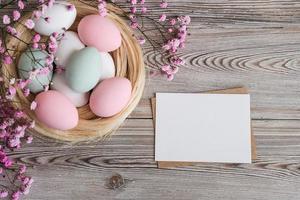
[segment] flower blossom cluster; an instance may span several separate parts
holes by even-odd
[[[8,1],[0,0],[0,10],[10,5],[14,5],[14,9],[7,13],[0,15],[1,24],[0,49],[0,82],[1,86],[0,91],[0,173],[8,184],[0,185],[0,198],[9,198],[13,200],[19,200],[22,195],[28,194],[33,182],[32,178],[26,175],[26,166],[13,160],[10,155],[11,151],[18,150],[25,144],[32,143],[33,137],[28,134],[28,130],[34,127],[35,123],[29,119],[25,112],[14,105],[21,103],[14,100],[20,91],[26,96],[31,95],[27,85],[39,75],[46,75],[53,70],[53,64],[58,46],[60,40],[64,37],[64,33],[59,34],[55,32],[50,36],[46,38],[33,31],[35,24],[35,20],[41,19],[48,23],[52,20],[50,17],[44,17],[46,11],[54,5],[55,0],[37,0],[33,1],[21,0]],[[95,1],[81,0],[88,2],[93,2],[97,4],[99,15],[104,17],[108,15],[107,4],[110,3],[124,11],[122,17],[126,17],[129,21],[129,25],[135,32],[134,36],[141,45],[146,44],[150,44],[156,54],[162,56],[163,64],[157,64],[146,63],[150,68],[155,70],[153,74],[160,74],[164,76],[169,80],[173,80],[174,76],[178,71],[180,66],[186,62],[178,55],[178,51],[185,48],[186,39],[188,35],[188,26],[191,21],[190,16],[172,16],[168,14],[168,10],[169,5],[167,0],[159,0],[157,6],[162,13],[156,17],[153,17],[150,9],[148,8],[146,0],[104,0],[93,0]],[[22,79],[3,73],[3,68],[8,67],[12,64],[17,62],[15,55],[19,50],[15,46],[7,47],[5,38],[8,36],[15,38],[26,45],[29,50],[44,50],[47,54],[46,63],[40,68],[30,70],[28,79]],[[16,25],[24,26],[32,35],[31,41],[22,41],[21,33],[16,29]],[[147,32],[153,30],[143,24],[146,20],[150,21],[154,26],[157,33],[154,38]],[[34,9],[30,18],[21,21],[23,15],[27,12],[26,8]],[[35,110],[37,106],[36,102],[32,101],[28,109]],[[74,5],[66,5],[67,10],[71,11],[75,9]],[[54,68],[57,71],[63,70],[59,65]],[[49,90],[49,85],[43,85],[45,91]],[[34,63],[39,61],[34,58]],[[126,4],[125,8],[120,5]]]
[[[31,32],[35,25],[34,20],[41,18],[48,8],[52,7],[55,1],[56,0],[37,0],[38,5],[36,10],[34,10],[31,18],[21,21],[21,18],[25,12],[25,8],[32,6],[29,1],[17,0],[10,4],[16,3],[16,8],[9,13],[0,15],[0,19],[3,25],[0,28],[2,33],[0,39],[0,64],[1,62],[0,79],[1,88],[0,95],[0,175],[7,181],[1,181],[1,183],[6,182],[6,184],[2,185],[0,183],[0,198],[8,198],[14,200],[19,200],[21,196],[29,193],[33,180],[32,178],[26,175],[26,166],[14,161],[10,156],[10,152],[21,148],[24,144],[33,142],[33,138],[27,131],[35,126],[34,121],[30,120],[24,111],[15,106],[14,104],[20,104],[14,98],[20,90],[27,97],[30,93],[27,85],[34,79],[36,75],[49,73],[53,67],[54,53],[56,53],[58,41],[60,36],[54,32],[46,41],[42,41],[41,35],[34,33],[31,42],[26,42],[21,39],[21,35],[15,27],[15,25],[21,25],[27,28]],[[14,47],[7,47],[5,39],[8,35],[17,39],[21,42],[27,45],[28,49],[38,49],[45,50],[48,54],[45,66],[39,69],[34,69],[29,73],[30,75],[28,79],[22,79],[15,77],[3,72],[3,68],[7,67],[16,61],[15,52],[19,50]],[[0,1],[0,8],[10,5]],[[31,108],[35,107],[34,103],[32,103]],[[51,20],[45,18],[45,22]],[[45,86],[46,91],[49,86]],[[34,60],[34,62],[39,62],[38,60]]]
[[[33,180],[32,178],[26,175],[26,166],[22,164],[19,164],[13,161],[8,154],[8,152],[13,150],[20,149],[23,143],[31,143],[33,138],[26,134],[26,130],[34,127],[34,121],[30,121],[26,116],[24,111],[17,109],[6,100],[5,98],[1,97],[0,102],[0,140],[2,145],[0,145],[0,173],[3,177],[8,179],[11,186],[9,187],[0,185],[0,198],[4,198],[10,195],[11,200],[16,200],[20,199],[21,195],[25,195],[29,193]]]
[[[178,71],[180,66],[185,64],[184,60],[177,55],[179,50],[184,49],[187,37],[189,35],[188,30],[188,26],[192,19],[188,16],[181,16],[177,17],[169,16],[167,10],[169,5],[167,0],[161,0],[158,5],[162,12],[156,19],[147,13],[151,13],[148,8],[146,0],[131,0],[127,1],[130,4],[130,8],[128,12],[124,12],[129,20],[130,26],[135,31],[141,33],[134,35],[141,45],[145,44],[148,41],[153,48],[155,52],[159,52],[163,59],[168,64],[161,65],[149,66],[153,69],[159,70],[151,73],[153,74],[161,74],[167,77],[167,80],[173,80],[175,75]],[[157,38],[163,39],[162,41],[147,35],[148,29],[143,25],[146,20],[150,21],[155,27],[156,31],[160,37]],[[98,0],[99,4],[98,6],[100,15],[103,13],[108,14],[105,8],[106,2],[103,0]],[[121,1],[114,1],[110,2],[117,6]],[[118,7],[122,9],[121,5]]]

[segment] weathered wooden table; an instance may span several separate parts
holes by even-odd
[[[36,165],[30,172],[36,181],[27,199],[34,200],[48,200],[129,199],[202,199],[215,199],[300,200],[300,0],[169,0],[171,13],[189,12],[192,17],[191,34],[184,56],[187,61],[186,67],[182,68],[172,83],[158,78],[148,78],[143,100],[122,127],[109,140],[77,145],[58,143],[52,140],[36,139],[33,144],[15,153],[14,157],[23,162]],[[157,169],[154,159],[154,134],[149,99],[156,92],[195,92],[232,87],[245,86],[250,89],[254,133],[257,141],[258,159],[252,164],[199,164],[195,166],[166,170]],[[105,187],[106,180],[115,173],[119,173],[127,180],[123,188],[115,190]],[[145,60],[161,62],[150,50],[145,49]]]

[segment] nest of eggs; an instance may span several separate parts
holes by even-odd
[[[104,118],[97,117],[90,109],[89,104],[78,108],[79,118],[79,122],[77,126],[71,130],[63,131],[50,128],[38,121],[34,112],[30,108],[31,103],[36,96],[32,94],[27,97],[25,97],[22,91],[18,91],[14,101],[15,106],[21,107],[31,119],[36,120],[36,125],[33,131],[48,137],[60,140],[73,142],[86,141],[106,136],[114,132],[123,122],[134,109],[141,98],[143,92],[145,80],[145,67],[141,47],[134,37],[132,31],[125,21],[123,21],[121,17],[123,11],[109,4],[107,8],[109,12],[107,17],[113,21],[118,27],[121,33],[122,39],[121,47],[111,53],[116,67],[116,77],[125,77],[129,79],[132,85],[132,92],[131,97],[126,107],[120,112],[112,117]],[[82,3],[76,0],[68,1],[76,6],[77,12],[76,21],[69,30],[76,31],[79,21],[85,16],[98,13],[97,9]],[[18,49],[18,51],[14,51],[14,57],[19,58],[22,52],[26,50],[27,46],[17,38],[9,37],[7,43],[7,48]],[[24,26],[20,24],[16,28],[20,34],[20,38],[24,41],[29,43],[32,38],[32,34]],[[10,64],[12,65],[2,67],[3,73],[12,78],[18,77],[18,72],[16,64]],[[31,15],[24,16],[21,22],[25,22]],[[8,80],[4,84],[9,85]]]

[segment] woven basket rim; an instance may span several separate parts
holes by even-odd
[[[90,110],[88,105],[82,107],[78,109],[79,115],[80,116],[79,125],[74,129],[66,131],[61,131],[49,128],[44,125],[37,120],[34,114],[34,111],[30,110],[30,102],[33,100],[34,96],[25,97],[22,91],[17,91],[17,95],[16,100],[22,102],[22,106],[18,103],[14,103],[15,106],[20,107],[25,110],[26,114],[32,119],[36,121],[36,127],[31,131],[57,140],[74,142],[85,141],[102,138],[114,132],[123,122],[137,105],[142,96],[145,83],[145,67],[142,50],[138,41],[134,38],[132,30],[127,24],[119,15],[123,15],[123,11],[112,5],[108,5],[108,18],[112,20],[116,24],[120,31],[122,36],[122,43],[121,47],[112,53],[116,68],[116,76],[126,77],[132,82],[132,93],[131,98],[128,104],[121,112],[114,116],[109,118],[100,118],[95,116]],[[77,14],[77,18],[70,30],[75,30],[80,19],[89,14],[97,14],[97,9],[75,0],[68,1],[76,6]],[[15,48],[21,50],[13,55],[18,59],[21,53],[25,50],[26,46],[13,37],[7,37],[7,44],[8,48]],[[31,40],[30,32],[21,24],[23,22],[31,16],[31,14],[27,14],[20,20],[20,24],[15,27],[20,33],[22,40],[27,41]],[[17,77],[17,64],[13,62],[13,64],[2,67],[3,73],[12,77]],[[6,79],[4,85],[8,85],[9,79]]]

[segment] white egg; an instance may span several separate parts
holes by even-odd
[[[77,33],[76,33],[72,31],[68,31],[66,32],[65,32],[64,36],[59,42],[57,51],[55,54],[55,64],[56,64],[64,68],[71,55],[75,52],[85,47],[85,46],[80,40]]]
[[[89,99],[89,93],[78,93],[74,91],[68,86],[66,81],[65,78],[64,73],[55,73],[52,80],[52,84],[51,84],[50,88],[59,92],[68,98],[76,107],[80,107],[87,104]]]
[[[100,58],[101,64],[100,73],[101,71],[100,81],[110,78],[114,77],[115,75],[115,71],[116,71],[113,59],[111,55],[109,53],[105,52],[100,52]]]
[[[58,1],[50,8],[46,9],[45,13],[38,19],[34,19],[35,25],[34,29],[36,32],[46,36],[50,36],[53,32],[61,33],[70,28],[73,23],[74,23],[77,13],[75,6],[71,9],[67,7],[73,4],[63,1]]]

